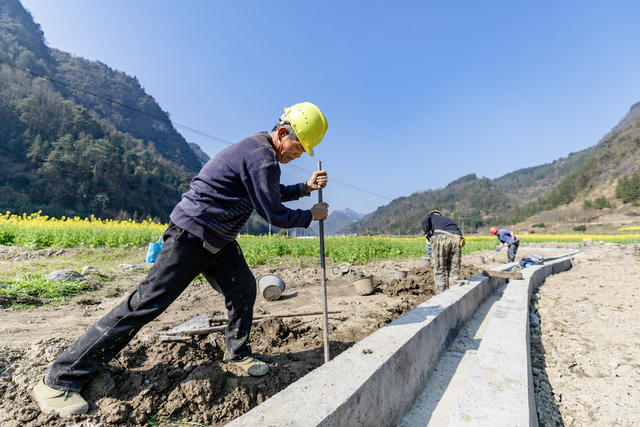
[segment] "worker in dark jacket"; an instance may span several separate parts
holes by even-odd
[[[505,244],[508,245],[508,250],[507,254],[508,258],[508,262],[514,262],[517,251],[518,250],[520,241],[511,230],[505,229],[499,229],[493,225],[490,229],[490,233],[496,235],[500,243],[500,244],[495,250],[499,251],[503,248]]]
[[[449,218],[445,216],[439,210],[432,210],[422,219],[422,227],[427,240],[430,244],[432,248],[431,262],[433,270],[436,292],[438,294],[448,289],[450,284],[460,280],[461,249],[464,245],[464,239],[460,230],[456,224]]]
[[[248,342],[253,316],[253,308],[256,296],[256,282],[235,239],[254,209],[266,220],[280,228],[308,227],[312,220],[327,219],[328,207],[327,203],[317,203],[309,210],[287,208],[281,203],[305,196],[327,184],[327,171],[315,171],[308,181],[289,186],[280,185],[280,163],[287,163],[301,156],[303,152],[313,155],[313,149],[322,139],[327,129],[327,121],[318,107],[306,102],[287,108],[271,132],[261,132],[234,144],[218,153],[205,164],[171,214],[169,225],[163,236],[164,244],[149,274],[127,298],[95,324],[54,362],[47,374],[33,390],[42,411],[67,416],[87,412],[88,405],[79,392],[97,370],[116,355],[144,325],[158,316],[176,299],[195,277],[202,273],[214,289],[224,295],[229,321],[225,334],[226,342],[224,361],[236,364],[255,377],[268,373],[268,365],[254,357]]]

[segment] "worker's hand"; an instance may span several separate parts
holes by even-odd
[[[321,170],[319,171],[314,171],[310,179],[306,183],[309,192],[323,188],[326,186],[328,180],[326,170]]]
[[[321,202],[314,205],[311,209],[312,216],[312,220],[324,220],[327,218],[328,214],[328,209],[329,205],[325,202]]]

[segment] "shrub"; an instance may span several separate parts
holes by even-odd
[[[573,226],[573,230],[578,232],[582,232],[586,231],[586,228],[588,228],[584,225]]]
[[[588,200],[585,200],[583,204],[583,208],[586,210],[587,209],[591,209],[593,208],[593,204],[591,200],[587,199]]]
[[[544,223],[536,223],[538,224],[534,224],[533,223],[532,228],[544,228],[546,227]]]
[[[603,197],[596,198],[593,203],[594,207],[597,209],[609,208],[611,205],[607,199],[605,198],[607,197],[601,196]]]
[[[623,203],[637,203],[640,199],[640,170],[628,176],[621,178],[618,182],[616,189],[616,197],[622,199]]]
[[[0,229],[0,245],[13,245],[15,240],[15,234],[13,233],[9,230],[4,230]]]

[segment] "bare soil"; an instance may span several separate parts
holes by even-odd
[[[543,426],[640,426],[640,303],[640,245],[584,244],[579,247],[582,252],[574,261],[574,267],[567,272],[551,276],[539,287],[533,303],[540,318],[538,328],[533,327],[531,336],[532,366],[539,422]]]
[[[320,316],[263,320],[252,329],[251,342],[254,352],[270,365],[270,372],[263,378],[251,378],[232,365],[221,363],[225,343],[221,332],[183,342],[162,342],[159,333],[204,312],[211,316],[225,315],[224,299],[205,282],[195,282],[160,316],[142,329],[126,348],[84,388],[83,395],[90,403],[89,414],[66,419],[41,413],[31,396],[31,388],[44,375],[55,358],[90,326],[111,309],[144,278],[145,272],[133,268],[128,272],[102,272],[113,280],[91,292],[60,305],[25,309],[0,309],[0,395],[0,424],[4,426],[81,424],[128,425],[168,424],[182,422],[222,425],[243,414],[323,363],[323,336]],[[341,311],[329,316],[330,350],[334,357],[374,331],[410,310],[434,294],[434,286],[431,267],[415,260],[374,262],[363,266],[327,265],[328,309]],[[253,269],[256,279],[267,273],[277,273],[288,287],[279,300],[270,302],[258,297],[255,307],[256,315],[321,311],[320,267],[302,267],[300,261],[286,260],[278,266],[259,266]],[[376,287],[374,295],[358,296],[351,281],[355,273],[373,274]],[[54,252],[30,254],[13,249],[3,253],[2,260],[19,265],[43,257],[60,256]],[[463,277],[475,275],[481,269],[464,264]],[[396,268],[409,271],[406,279],[393,279]]]
[[[263,378],[252,378],[221,361],[225,345],[221,333],[182,342],[161,342],[157,334],[204,312],[212,316],[225,315],[223,299],[205,283],[194,282],[167,311],[144,328],[121,353],[86,386],[82,393],[91,403],[89,414],[68,419],[41,414],[29,393],[57,356],[89,327],[131,291],[146,273],[134,266],[130,269],[99,271],[110,280],[95,280],[95,290],[62,304],[24,309],[0,308],[0,426],[45,425],[168,425],[187,422],[223,426],[323,363],[321,316],[264,320],[253,328],[251,339],[254,350],[270,365],[270,372]],[[546,279],[532,303],[540,317],[531,337],[533,374],[540,425],[640,425],[640,311],[640,246],[589,243],[564,245],[582,250],[572,270]],[[431,268],[416,260],[377,262],[359,266],[342,266],[329,262],[327,270],[329,309],[342,311],[329,317],[331,349],[333,357],[434,294]],[[269,302],[258,297],[255,307],[256,315],[321,311],[320,268],[287,259],[277,266],[260,266],[253,269],[256,277],[275,272],[285,281],[287,288],[281,300]],[[68,256],[73,250],[36,252],[0,247],[0,269],[26,271],[46,259]],[[463,257],[465,278],[483,269],[505,262],[506,253],[486,251]],[[371,296],[357,296],[350,280],[356,272],[373,274],[378,288]],[[408,270],[407,279],[394,280],[395,269]],[[521,246],[519,258],[536,249]]]

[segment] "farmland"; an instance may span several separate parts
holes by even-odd
[[[145,277],[150,265],[143,262],[148,242],[157,241],[167,225],[152,222],[108,221],[92,218],[49,218],[41,214],[15,216],[9,213],[0,216],[0,288],[1,316],[0,339],[11,344],[0,353],[0,378],[5,385],[6,405],[0,407],[0,423],[64,425],[61,420],[40,414],[29,395],[33,381],[40,377],[57,355],[90,326],[122,300]],[[219,362],[225,345],[222,335],[198,338],[186,343],[163,343],[158,340],[158,333],[203,312],[213,315],[225,314],[224,298],[212,290],[203,278],[197,278],[167,311],[142,329],[116,359],[90,383],[84,393],[92,403],[89,415],[78,417],[77,422],[120,424],[199,423],[205,425],[222,425],[252,408],[310,371],[322,364],[322,331],[319,318],[268,320],[258,324],[252,332],[252,347],[273,367],[267,382],[259,382]],[[330,317],[331,353],[333,357],[433,295],[432,267],[423,265],[421,258],[426,256],[424,237],[392,237],[355,236],[326,238],[328,296],[330,308],[341,312]],[[254,276],[276,273],[288,284],[284,297],[277,301],[256,300],[256,314],[316,311],[320,308],[318,239],[298,239],[275,236],[240,236],[239,240]],[[596,234],[520,235],[524,244],[519,255],[526,255],[528,245],[560,245],[590,248],[609,247],[598,243],[631,243],[640,241],[640,233],[622,230],[614,234]],[[467,236],[463,257],[463,275],[467,277],[506,261],[506,253],[495,251],[496,239],[492,236]],[[377,288],[373,295],[362,297],[355,294],[351,280],[352,275],[364,272],[374,275]],[[62,269],[79,271],[88,265],[96,269],[80,281],[56,282],[46,279],[49,272]],[[408,271],[408,279],[396,280],[393,273],[397,268]]]
[[[136,222],[129,220],[124,221],[104,220],[92,216],[88,218],[51,218],[40,213],[16,215],[8,212],[0,215],[0,244],[38,249],[54,247],[61,248],[86,247],[93,248],[101,247],[116,248],[142,246],[159,239],[167,225],[148,221]],[[337,262],[362,263],[379,260],[423,256],[425,252],[425,237],[399,237],[355,236],[353,237],[327,237],[325,248],[327,257]],[[264,236],[241,235],[238,239],[249,265],[277,264],[285,257],[299,258],[314,257],[318,255],[318,239],[304,239],[288,238],[280,235]],[[534,234],[519,236],[528,243],[547,243],[551,242],[574,243],[584,241],[597,241],[626,244],[640,242],[640,233],[637,227],[627,227],[614,234]],[[496,240],[494,236],[471,235],[465,237],[466,243],[462,254],[468,254],[479,250],[490,249],[495,246]]]

